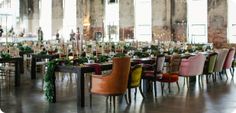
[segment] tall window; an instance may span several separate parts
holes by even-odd
[[[208,41],[208,26],[207,22],[208,18],[207,0],[187,0],[187,12],[188,10],[187,17],[187,21],[188,25],[187,29],[188,33],[188,42],[191,43],[207,43]]]
[[[40,5],[39,9],[40,7],[40,26],[43,32],[43,38],[44,40],[48,40],[52,39],[52,1],[50,0],[40,0],[39,5]]]
[[[69,40],[70,38],[70,34],[72,31],[72,29],[75,34],[76,30],[76,0],[63,0],[63,8],[64,12],[63,23],[63,36],[65,40]]]
[[[236,8],[236,1],[234,0],[228,0],[228,34],[227,32],[228,36],[228,42],[231,43],[236,43],[236,12],[235,14]]]
[[[119,1],[117,0],[106,0],[105,9],[105,19],[104,23],[105,31],[105,36],[104,41],[108,41],[117,42],[119,41]]]
[[[0,24],[4,30],[4,31],[8,31],[11,27],[15,28],[17,23],[20,20],[16,19],[19,17],[19,0],[0,0]]]
[[[135,36],[136,40],[141,41],[148,41],[148,42],[152,41],[152,0],[136,0],[134,1],[135,11]]]

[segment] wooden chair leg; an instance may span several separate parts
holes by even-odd
[[[112,103],[112,96],[109,96],[110,103],[110,107]]]
[[[200,88],[201,86],[201,75],[196,76],[198,77],[198,81]]]
[[[127,106],[129,103],[128,99],[127,94],[124,94]]]
[[[116,100],[115,96],[113,96],[113,105],[115,111],[115,106]]]
[[[209,75],[208,74],[204,75],[206,76],[206,83],[210,82],[209,81],[209,77],[208,79]]]
[[[161,82],[161,87],[162,95],[163,97],[164,91],[163,93],[164,89],[164,83]]]
[[[110,96],[106,96],[106,103],[108,103],[109,97]]]
[[[136,87],[135,89],[135,91],[134,96],[135,94],[134,98],[136,101],[137,89]]]
[[[169,82],[168,85],[169,93],[171,93],[171,87]]]
[[[184,81],[183,86],[184,87],[186,79],[186,77],[184,77]]]
[[[186,80],[187,88],[189,88],[189,77],[187,77]]]
[[[133,102],[131,100],[131,88],[129,88],[128,91],[128,97],[129,103]]]
[[[143,98],[145,98],[142,90],[141,85],[139,86],[139,90]]]
[[[204,87],[203,76],[205,75],[201,75],[200,74],[201,78],[202,87]]]
[[[234,76],[234,72],[233,69],[235,68],[231,67],[230,70],[232,78]]]
[[[225,68],[224,72],[228,80],[228,75],[226,70]]]
[[[178,91],[180,91],[180,87],[178,82],[177,80],[176,84],[178,88]]]
[[[232,71],[234,74],[235,68],[235,67],[232,67]]]
[[[156,89],[157,85],[156,87],[156,81],[154,81],[154,89],[155,97],[157,97],[157,87]]]
[[[215,81],[216,83],[216,78],[217,74],[216,71],[212,77],[214,83]]]
[[[222,72],[219,72],[219,76],[221,80],[223,80],[222,76]]]
[[[89,95],[90,97],[90,107],[92,107],[92,95],[91,91]]]

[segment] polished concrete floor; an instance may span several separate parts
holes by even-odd
[[[37,74],[38,76],[36,80],[30,80],[30,72],[28,69],[22,77],[21,87],[14,88],[14,77],[10,77],[10,81],[7,76],[7,78],[0,78],[0,107],[3,112],[8,113],[78,113],[135,113],[236,113],[236,81],[230,76],[227,80],[224,75],[223,80],[218,79],[215,83],[211,81],[206,85],[205,81],[203,86],[199,85],[197,81],[188,88],[183,83],[183,78],[180,78],[180,91],[177,90],[176,84],[172,84],[171,87],[172,91],[170,93],[167,89],[169,88],[165,87],[164,95],[161,94],[160,85],[158,83],[158,93],[156,98],[154,97],[152,92],[145,93],[145,100],[141,96],[139,92],[135,101],[132,97],[132,103],[129,105],[127,105],[125,99],[121,99],[117,98],[116,105],[115,109],[110,103],[111,102],[106,102],[106,98],[102,96],[93,95],[93,100],[92,107],[89,107],[88,87],[86,90],[86,107],[84,108],[77,107],[76,98],[76,76],[73,74],[71,78],[68,74],[62,74],[57,76],[57,103],[52,104],[47,102],[44,95],[42,85],[42,74]],[[87,88],[89,84],[88,77],[86,77],[87,85],[86,83]]]

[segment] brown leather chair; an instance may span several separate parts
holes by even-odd
[[[130,70],[130,65],[131,65],[129,57],[125,57],[121,58],[113,58],[112,72],[110,74],[106,75],[92,75],[91,82],[90,99],[90,104],[91,106],[92,98],[92,94],[105,95],[103,96],[111,97],[112,95],[113,99],[114,106],[115,108],[115,96],[119,96],[125,94],[128,84],[128,78]]]

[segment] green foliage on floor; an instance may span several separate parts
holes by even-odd
[[[54,92],[54,88],[55,86],[53,85],[54,79],[54,75],[56,64],[59,62],[55,60],[48,62],[47,67],[47,71],[45,76],[44,77],[45,84],[45,88],[44,90],[46,98],[49,102],[53,102],[53,96],[55,96]]]

